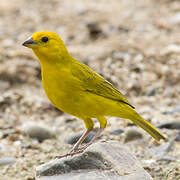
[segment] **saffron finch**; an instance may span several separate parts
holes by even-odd
[[[31,49],[37,57],[41,65],[42,71],[42,79],[43,87],[48,97],[54,106],[65,112],[75,116],[83,120],[86,128],[86,131],[74,146],[70,152],[64,156],[73,155],[77,153],[82,152],[86,147],[94,142],[101,133],[106,126],[107,123],[106,116],[110,116],[119,117],[133,121],[135,124],[143,129],[152,136],[155,140],[166,139],[155,127],[145,120],[136,112],[134,108],[122,94],[109,82],[97,73],[91,69],[86,65],[78,61],[72,57],[66,48],[63,41],[56,33],[47,31],[41,31],[33,34],[31,38],[24,42],[23,45]],[[80,145],[84,140],[93,128],[94,124],[92,118],[97,118],[98,122],[99,120],[100,127],[91,141],[87,145],[80,147]]]

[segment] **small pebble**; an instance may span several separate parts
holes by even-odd
[[[180,142],[180,130],[175,138],[175,141]]]
[[[155,146],[151,148],[148,150],[148,154],[152,154],[150,155],[154,157],[157,159],[161,159],[172,149],[173,143],[175,141],[171,140],[170,141],[164,144],[157,146]]]
[[[176,108],[170,111],[167,111],[163,112],[163,114],[168,115],[173,115],[175,113],[180,113],[180,106],[177,106]]]
[[[53,131],[46,127],[41,125],[38,125],[34,123],[25,123],[22,127],[23,132],[27,135],[32,138],[37,139],[41,142],[46,139],[53,138],[55,138],[55,133]]]
[[[156,92],[156,88],[151,88],[149,89],[148,89],[145,95],[148,96],[154,96]]]
[[[88,27],[89,34],[92,39],[96,39],[97,38],[102,34],[102,30],[100,28],[97,23],[91,23],[87,24],[87,29]]]
[[[164,156],[163,156],[156,160],[161,161],[165,161],[169,162],[172,161],[176,161],[177,159],[176,158],[171,156],[166,155]]]
[[[0,158],[0,166],[9,165],[15,163],[15,160],[17,160],[13,157],[4,157]]]
[[[118,135],[124,132],[122,129],[117,129],[113,131],[109,134],[115,135]]]
[[[141,132],[140,132],[135,128],[130,128],[132,129],[127,129],[129,130],[125,131],[125,135],[124,142],[127,143],[127,142],[139,139],[143,138],[143,136]]]
[[[6,138],[7,137],[11,134],[14,134],[16,131],[13,129],[8,129],[2,132],[2,138]]]
[[[173,129],[180,129],[180,121],[173,121],[169,122],[166,122],[162,123],[157,126],[159,128]]]

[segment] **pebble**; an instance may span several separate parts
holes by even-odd
[[[113,131],[109,134],[115,135],[119,135],[124,132],[122,129],[117,129]]]
[[[22,129],[25,134],[32,138],[37,139],[41,142],[42,141],[46,139],[55,138],[56,135],[55,134],[52,130],[44,126],[33,123],[25,123],[24,125],[23,123]]]
[[[114,52],[113,54],[113,58],[115,59],[126,60],[124,61],[129,61],[131,57],[130,54],[122,52]]]
[[[167,154],[171,149],[173,145],[174,141],[172,140],[170,140],[170,141],[164,144],[150,148],[148,151],[148,155],[149,154],[157,159],[159,159],[159,160],[163,158],[163,157],[167,155]]]
[[[177,106],[176,108],[170,111],[167,111],[163,112],[163,114],[168,115],[173,115],[175,113],[180,113],[180,106]]]
[[[80,133],[78,133],[67,138],[66,141],[67,143],[72,145],[76,143],[82,135],[84,133],[82,132]],[[83,143],[87,143],[91,141],[95,134],[95,132],[93,131],[91,131],[84,141]]]
[[[166,156],[163,156],[156,160],[162,161],[166,161],[168,162],[172,161],[176,161],[178,159],[172,156],[164,155]]]
[[[175,138],[175,141],[180,142],[180,130]]]
[[[144,94],[147,96],[154,96],[156,92],[156,88],[153,87],[153,88],[148,89],[146,93]]]
[[[15,134],[13,133],[17,132],[13,129],[7,129],[3,131],[2,134],[2,138],[5,138],[11,134]]]
[[[88,27],[89,34],[92,39],[95,39],[99,37],[102,33],[102,31],[98,25],[99,24],[94,23],[90,23],[88,24],[87,25],[87,29]]]
[[[166,55],[168,53],[180,53],[180,46],[175,44],[172,44],[168,45],[168,46],[165,50]]]
[[[162,128],[171,129],[180,129],[180,121],[176,120],[175,121],[160,123],[162,124],[157,125],[158,128]]]
[[[1,158],[0,159],[0,166],[9,165],[14,164],[16,159],[13,157],[3,157]]]
[[[135,128],[130,128],[127,130],[125,132],[124,142],[127,143],[127,142],[139,139],[142,139],[143,137],[142,133],[134,127]]]

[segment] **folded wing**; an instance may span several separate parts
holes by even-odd
[[[128,105],[133,108],[134,108],[122,94],[109,82],[97,73],[84,64],[80,63],[81,62],[75,61],[77,62],[72,64],[73,67],[71,68],[72,70],[72,74],[74,77],[75,78],[81,82],[81,87],[82,85],[83,89],[89,92],[106,98],[124,103]]]

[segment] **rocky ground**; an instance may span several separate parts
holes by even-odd
[[[111,1],[103,0],[77,0],[33,0],[29,1],[23,0],[14,0],[10,1],[0,0],[0,6],[0,129],[0,179],[15,180],[33,180],[35,175],[35,168],[59,155],[68,151],[84,129],[82,121],[63,113],[52,106],[43,92],[41,83],[40,66],[35,57],[30,50],[21,46],[22,42],[37,31],[46,30],[57,32],[63,39],[69,50],[74,57],[87,64],[114,84],[128,99],[136,108],[140,114],[159,129],[170,140],[167,142],[156,142],[148,135],[128,122],[114,117],[108,118],[108,126],[99,140],[115,140],[129,147],[131,151],[137,158],[146,171],[156,180],[167,179],[173,180],[180,179],[180,72],[180,0],[140,0],[136,1],[128,0],[115,0]]]

